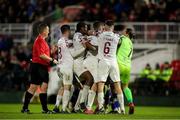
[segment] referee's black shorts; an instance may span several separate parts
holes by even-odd
[[[30,84],[41,85],[43,82],[48,83],[49,81],[48,67],[44,65],[37,63],[31,63],[30,67],[30,71],[31,75]]]

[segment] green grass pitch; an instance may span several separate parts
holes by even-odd
[[[136,106],[134,115],[116,115],[112,114],[100,115],[94,115],[76,114],[41,114],[41,108],[40,104],[30,104],[29,108],[33,114],[24,114],[20,113],[21,107],[23,105],[19,104],[0,104],[0,119],[97,119],[95,120],[100,119],[128,119],[132,120],[133,119],[180,119],[180,107],[140,107]],[[53,109],[53,105],[49,105],[49,108]],[[128,110],[126,107],[126,111]]]

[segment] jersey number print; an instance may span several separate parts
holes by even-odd
[[[108,48],[112,45],[111,44],[110,42],[106,42],[104,45],[104,53],[107,54],[110,52],[110,48]]]

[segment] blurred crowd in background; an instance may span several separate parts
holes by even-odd
[[[167,95],[167,96],[169,95],[171,90],[170,89],[174,86],[170,86],[171,79],[173,72],[173,70],[172,65],[167,62],[166,62],[162,64],[159,64],[158,62],[154,68],[154,70],[149,63],[147,64],[146,64],[145,68],[141,70],[140,74],[138,76],[135,80],[135,83],[133,84],[134,88],[134,92],[137,94],[146,95]]]
[[[163,22],[168,21],[176,22],[180,21],[180,15],[179,0],[14,0],[0,0],[0,23],[29,23],[43,19],[43,17],[53,12],[55,13],[53,17],[57,19],[62,19],[68,22],[83,20],[90,21],[100,20],[104,21],[106,19],[111,19],[117,21],[141,21],[145,22],[148,21],[155,22],[159,21]],[[73,5],[74,9],[63,10],[69,5]],[[76,12],[78,8],[81,12]]]
[[[6,46],[1,46],[4,45],[5,45],[0,43],[1,47],[0,54],[0,90],[3,91],[11,91],[18,90],[16,91],[25,90],[29,79],[29,65],[31,57],[31,45],[25,46],[24,46],[20,44],[14,44],[10,41],[12,41],[9,37],[9,40],[6,40],[7,44],[6,42]]]

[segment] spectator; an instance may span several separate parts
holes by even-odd
[[[171,77],[173,71],[172,68],[171,68],[169,63],[167,62],[165,62],[162,69],[160,76],[157,82],[158,90],[158,94],[163,95],[169,95],[169,84],[168,83]]]
[[[150,71],[149,76],[148,74],[147,78],[152,81],[157,81],[155,80],[159,79],[160,75],[160,67],[159,63],[157,63],[155,69]]]
[[[150,92],[148,87],[147,87],[149,83],[148,78],[147,78],[151,71],[152,70],[150,64],[148,64],[150,63],[146,64],[145,68],[140,72],[140,77],[136,79],[135,84],[137,85],[134,85],[138,88],[136,88],[139,93],[139,94],[144,95],[145,94],[149,94],[151,91]]]
[[[31,55],[31,51],[30,48],[32,48],[27,46],[25,47],[20,44],[15,45],[9,44],[11,46],[6,47],[2,47],[2,49],[0,49],[0,90],[6,90],[4,91],[13,90],[24,90],[25,88],[25,84],[28,80],[29,79],[29,75],[27,71],[28,71],[28,66],[29,62],[28,62]]]
[[[57,13],[62,11],[58,9],[62,9],[69,5],[74,5],[81,6],[85,7],[81,14],[77,15],[75,19],[73,21],[85,20],[90,21],[109,19],[112,19],[116,21],[141,21],[145,22],[150,21],[148,22],[161,21],[170,21],[177,22],[180,18],[179,16],[180,12],[178,4],[179,6],[179,1],[177,0],[160,0],[156,1],[152,0],[111,0],[112,1],[106,0],[97,0],[99,1],[91,0],[87,1],[75,0],[74,1],[70,0],[66,1],[62,0],[55,1],[57,0],[37,0],[39,1],[31,0],[25,0],[27,1],[20,0],[16,3],[12,2],[14,1],[1,0],[0,3],[0,10],[4,12],[0,12],[0,22],[3,23],[13,23],[17,22],[22,23],[28,23],[33,22],[42,16],[44,17],[45,16],[53,12],[59,18],[63,17]],[[62,20],[58,20],[56,16],[55,19],[54,20],[60,21]],[[54,18],[53,14],[52,19]],[[68,14],[65,15],[68,16]]]
[[[157,81],[160,77],[160,67],[159,63],[157,63],[155,69],[150,71],[149,75],[147,77],[148,81],[147,79],[147,86],[146,86],[149,92],[153,94],[156,94],[158,88]]]
[[[149,63],[147,64],[146,64],[145,68],[141,71],[140,75],[142,79],[146,79],[148,75],[149,75],[151,71],[151,67]]]
[[[172,73],[173,70],[172,69],[169,63],[167,62],[165,62],[161,73],[160,79],[165,82],[168,82],[170,80]]]

